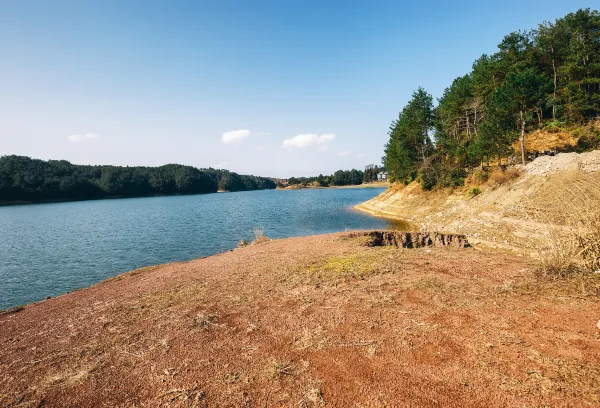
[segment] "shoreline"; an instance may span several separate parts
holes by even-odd
[[[391,183],[365,183],[357,185],[335,186],[329,186],[325,187],[321,186],[308,185],[306,186],[296,185],[285,187],[277,187],[276,190],[288,190],[311,189],[332,189],[336,188],[340,189],[349,188],[389,188]]]
[[[111,196],[95,198],[75,199],[51,199],[35,201],[0,201],[0,207],[7,207],[23,205],[53,204],[57,203],[80,202],[90,201],[113,200],[133,199],[142,198],[170,197],[191,196],[224,193],[232,193],[254,191],[275,190],[275,188],[271,189],[267,189],[245,190],[239,191],[219,190],[212,192],[199,193],[183,194],[179,193],[171,194],[158,194],[135,196]]]

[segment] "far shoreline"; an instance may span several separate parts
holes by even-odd
[[[295,185],[284,187],[277,187],[276,190],[289,190],[312,189],[334,189],[357,188],[390,188],[390,182],[374,182],[372,183],[366,183],[354,185],[333,186],[319,186],[309,185],[303,186],[299,185]]]

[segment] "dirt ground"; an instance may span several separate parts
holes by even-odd
[[[537,276],[531,258],[495,250],[468,248],[399,249],[388,247],[366,247],[360,239],[340,234],[277,240],[194,261],[147,268],[125,274],[89,288],[0,314],[0,406],[36,407],[41,406],[96,407],[100,406],[297,407],[370,407],[421,406],[491,407],[600,406],[600,330],[595,326],[600,316],[600,277],[577,278],[555,281]]]

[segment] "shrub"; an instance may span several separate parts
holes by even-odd
[[[594,128],[590,129],[586,129],[586,131],[581,133],[578,139],[577,144],[577,149],[580,151],[586,151],[595,149],[600,147],[600,130]]]
[[[422,188],[429,191],[433,189],[438,183],[439,177],[438,170],[431,166],[423,166],[419,171],[419,182]]]
[[[473,188],[469,190],[469,196],[472,198],[482,193],[479,187],[473,187]]]
[[[489,176],[489,174],[488,170],[484,169],[476,169],[474,172],[473,176],[476,181],[480,183],[484,183],[488,180]]]
[[[563,131],[567,130],[566,129],[566,124],[563,122],[556,120],[552,121],[550,121],[545,123],[543,129],[549,133],[555,133]]]
[[[498,168],[491,173],[488,180],[489,184],[496,187],[503,185],[519,177],[522,173],[521,169],[514,168],[510,168],[505,170],[501,168]]]
[[[441,187],[458,187],[464,185],[464,181],[467,176],[466,170],[462,168],[455,168],[444,174],[439,183]]]
[[[464,185],[464,181],[467,176],[467,171],[461,167],[453,167],[451,164],[443,162],[440,156],[435,155],[426,159],[419,169],[418,172],[418,180],[424,190],[432,190],[435,186],[444,187],[458,187]]]

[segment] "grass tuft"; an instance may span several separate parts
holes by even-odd
[[[542,190],[535,199],[537,216],[541,218],[549,228],[547,232],[549,244],[547,248],[542,251],[541,264],[541,270],[546,275],[560,277],[581,273],[600,273],[600,180],[596,175],[574,172],[562,176]]]
[[[255,226],[253,230],[255,238],[252,244],[259,244],[263,243],[268,242],[271,240],[265,235],[264,234],[264,227],[256,226]]]
[[[495,188],[501,186],[510,182],[516,179],[521,176],[522,170],[515,168],[501,169],[503,168],[497,168],[490,173],[488,179],[488,184]]]

